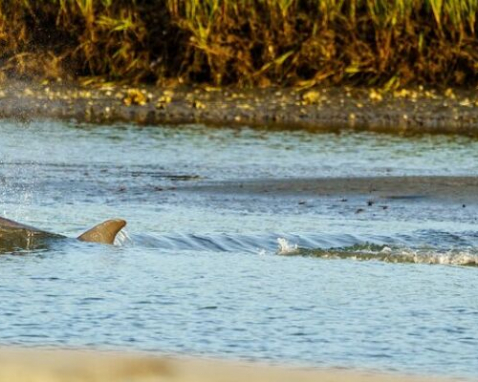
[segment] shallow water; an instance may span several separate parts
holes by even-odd
[[[199,126],[155,127],[78,125],[74,123],[44,122],[25,124],[1,122],[0,191],[2,216],[72,237],[106,218],[121,217],[129,221],[127,230],[114,247],[70,241],[55,240],[45,248],[0,255],[0,344],[150,351],[157,353],[212,356],[320,366],[356,367],[407,372],[477,377],[478,257],[477,204],[471,202],[463,209],[460,201],[388,200],[386,209],[376,208],[375,212],[354,213],[360,198],[343,203],[334,195],[323,196],[265,195],[193,191],[198,184],[242,179],[410,175],[477,175],[478,141],[462,137],[427,136],[410,138],[364,133],[333,134],[208,128]]]

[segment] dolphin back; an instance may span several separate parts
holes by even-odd
[[[26,232],[33,233],[46,233],[47,235],[47,232],[36,228],[31,226],[16,222],[15,221],[0,217],[0,230],[3,231],[17,231],[22,230]]]
[[[15,221],[0,217],[0,253],[12,252],[21,249],[29,250],[45,248],[47,247],[50,240],[58,238],[64,238],[64,236],[51,233],[31,226],[16,222]]]
[[[78,240],[89,242],[109,244],[113,244],[114,241],[119,231],[126,225],[126,221],[121,219],[115,219],[109,220],[97,225],[91,229],[87,231],[78,237]]]

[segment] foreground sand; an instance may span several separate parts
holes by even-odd
[[[124,355],[108,353],[97,353],[82,351],[43,351],[2,349],[0,353],[0,382],[26,381],[30,382],[109,381],[113,382],[118,381],[140,382],[145,381],[203,382],[232,382],[239,381],[256,382],[272,381],[276,382],[309,381],[334,382],[394,382],[403,381],[407,382],[430,381],[444,382],[455,380],[435,377],[418,377],[381,374],[359,371],[303,369],[289,369],[253,364],[234,364],[223,361],[157,358],[135,355]]]

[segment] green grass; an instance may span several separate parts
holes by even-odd
[[[477,0],[155,0],[3,0],[0,5],[0,70],[6,75],[49,77],[69,77],[98,76],[112,80],[159,83],[178,80],[188,83],[235,84],[248,86],[287,85],[308,86],[319,83],[369,85],[393,88],[409,84],[477,86],[478,76]]]

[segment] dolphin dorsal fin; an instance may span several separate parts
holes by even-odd
[[[113,244],[116,236],[121,229],[126,225],[126,221],[119,219],[115,219],[109,220],[97,225],[91,229],[87,231],[78,237],[78,240],[89,242],[109,244]]]

